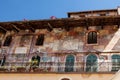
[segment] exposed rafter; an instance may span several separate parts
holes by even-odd
[[[86,25],[86,30],[88,30],[89,26],[88,19],[84,19],[86,20],[84,21]]]
[[[32,24],[28,22],[27,24],[26,22],[26,24],[32,32],[35,32],[35,29],[34,29]]]
[[[49,32],[50,30],[50,33],[53,29],[53,28],[49,22],[48,24],[48,28],[47,28]]]
[[[1,29],[5,32],[7,32],[7,29],[6,29],[1,26],[0,25],[0,29]]]
[[[71,29],[69,28],[73,26],[69,26],[67,21],[64,21],[64,26],[65,24],[64,28],[67,32],[68,31]],[[72,22],[71,21],[71,23],[72,23]]]
[[[66,26],[71,27],[78,27],[78,26],[82,27],[97,26],[103,26],[103,29],[105,25],[120,25],[120,16],[98,16],[96,17],[86,17],[77,19],[71,18],[53,19],[55,20],[48,19],[50,20],[33,20],[25,22],[21,21],[11,22],[0,22],[0,25],[7,30],[12,30],[14,28],[18,30],[27,29],[31,29],[29,30],[34,31],[36,29],[45,29],[49,28],[47,29],[60,28],[66,28]],[[12,25],[5,25],[8,24],[12,24],[16,26],[12,27],[14,26],[10,27]]]
[[[14,29],[18,32],[21,30],[16,26],[17,25],[12,24],[11,24]]]

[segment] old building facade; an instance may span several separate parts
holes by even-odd
[[[31,80],[35,80],[36,78],[34,76],[40,77],[40,79],[41,80],[45,78],[41,78],[41,76],[45,76],[46,75],[50,77],[45,80],[53,79],[54,80],[87,80],[87,79],[91,80],[97,76],[96,80],[104,80],[109,76],[114,75],[114,72],[118,71],[120,68],[120,51],[119,53],[120,47],[120,31],[119,27],[120,23],[119,24],[120,18],[118,10],[119,9],[112,9],[108,10],[95,10],[91,11],[73,12],[68,13],[68,18],[59,19],[41,20],[26,21],[6,22],[0,22],[0,53],[1,73],[0,75],[2,76],[4,72],[8,75],[11,75],[17,73],[19,74],[15,76],[22,75],[23,75],[24,72],[28,76],[29,73],[32,73],[29,75],[34,75]],[[35,61],[36,60],[37,65],[34,65]],[[33,74],[37,72],[37,75]],[[98,75],[103,77],[99,77],[98,79]],[[26,80],[30,78],[26,77]],[[13,74],[8,74],[8,73],[12,73]],[[102,76],[104,73],[105,76]],[[93,74],[92,76],[91,78],[91,74]],[[73,76],[69,75],[72,74]],[[46,73],[48,74],[43,74]]]

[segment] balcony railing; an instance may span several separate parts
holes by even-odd
[[[51,72],[59,73],[66,72],[115,72],[119,70],[120,68],[120,63],[118,63],[110,61],[103,61],[105,60],[94,62],[89,62],[89,63],[77,61],[67,63],[59,60],[49,61],[45,61],[41,60],[39,63],[39,66],[35,65],[33,65],[33,62],[28,59],[30,59],[32,58],[28,55],[23,54],[19,54],[17,55],[8,55],[6,56],[6,60],[4,64],[5,65],[0,66],[0,72],[24,72],[22,73],[27,72],[46,72],[44,73]],[[59,55],[55,56],[57,55],[53,55],[56,57],[60,57]],[[1,58],[4,58],[3,54],[2,56],[0,55]]]
[[[25,63],[21,62],[17,62],[7,63],[6,61],[5,66],[1,66],[0,68],[0,72],[114,72],[119,70],[120,69],[120,65],[111,65],[114,63],[108,62],[104,62],[101,66],[101,63],[97,63],[97,65],[93,65],[91,62],[87,67],[85,63],[82,63],[78,62],[74,63],[74,66],[65,66],[66,63],[64,62],[40,62],[39,66],[32,65],[30,62],[23,62]],[[21,65],[23,66],[17,66],[17,64]]]

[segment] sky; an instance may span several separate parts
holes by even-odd
[[[110,9],[116,9],[119,5],[120,7],[120,0],[0,0],[0,22],[15,21],[21,21],[25,19],[28,20],[37,20],[46,19],[50,19],[51,16],[56,16],[56,18],[67,18],[67,12],[77,12],[82,11],[93,10]]]

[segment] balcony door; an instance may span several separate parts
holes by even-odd
[[[87,58],[86,59],[86,72],[96,72],[97,70],[97,56],[94,54],[89,54]]]
[[[68,55],[66,58],[65,68],[65,72],[73,72],[74,70],[74,60],[75,60],[73,55]]]
[[[112,58],[112,71],[118,71],[120,68],[120,55],[113,55]]]

